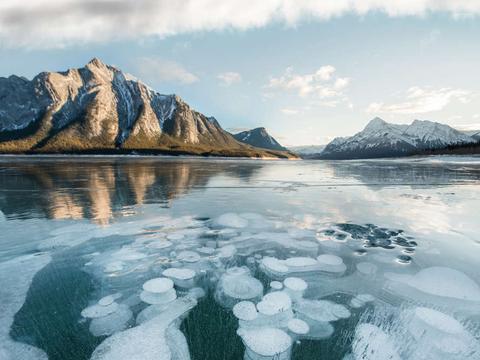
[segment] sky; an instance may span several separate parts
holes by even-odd
[[[325,144],[335,137],[352,135],[377,116],[394,123],[409,123],[415,119],[438,121],[460,129],[480,129],[480,1],[470,0],[241,0],[103,0],[99,1],[85,0],[0,0],[0,76],[18,75],[31,78],[41,71],[61,71],[74,67],[82,67],[94,56],[135,76],[160,93],[179,95],[195,109],[218,120],[224,128],[232,132],[263,126],[283,145],[299,145]]]

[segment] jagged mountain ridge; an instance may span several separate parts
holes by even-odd
[[[347,159],[404,156],[415,154],[430,149],[442,148],[447,146],[474,143],[475,139],[447,125],[425,120],[415,120],[409,125],[404,125],[390,124],[377,117],[370,121],[364,129],[358,133],[350,137],[340,138],[336,138],[326,146],[324,150],[319,156],[320,158],[331,159]]]
[[[35,152],[40,153],[82,152],[151,151],[232,156],[277,157],[290,157],[291,154],[268,152],[248,146],[237,141],[212,117],[208,117],[194,110],[177,95],[164,95],[157,93],[141,82],[132,78],[113,66],[107,65],[95,58],[84,67],[63,72],[43,72],[31,80],[15,76],[0,79],[0,152],[9,153]]]
[[[282,151],[286,151],[287,149],[281,145],[278,141],[271,136],[264,127],[260,127],[241,132],[233,135],[235,139],[243,143],[260,148],[274,150]]]

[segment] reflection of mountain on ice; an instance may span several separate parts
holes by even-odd
[[[72,219],[91,218],[100,223],[107,223],[114,213],[126,207],[150,202],[159,203],[166,207],[170,207],[170,202],[188,192],[194,187],[205,187],[211,178],[223,174],[247,181],[261,166],[260,164],[249,164],[244,167],[241,163],[219,162],[209,162],[207,167],[203,161],[158,161],[145,159],[117,160],[86,160],[76,159],[74,163],[61,160],[45,161],[26,160],[13,163],[3,163],[0,175],[0,207],[6,216],[20,216],[24,213],[32,212],[41,217],[45,216],[55,219]],[[27,198],[21,195],[25,186],[37,190]],[[19,177],[22,181],[18,182]]]

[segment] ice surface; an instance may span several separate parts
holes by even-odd
[[[196,274],[194,270],[186,268],[168,268],[162,272],[162,276],[163,275],[169,278],[180,280],[189,280],[194,278]]]
[[[218,217],[215,221],[215,222],[218,226],[236,228],[244,228],[248,226],[248,220],[234,213],[227,213]]]
[[[46,360],[47,356],[42,350],[20,342],[13,341],[9,335],[10,328],[14,320],[14,315],[22,306],[25,300],[27,293],[29,287],[35,274],[50,262],[51,258],[48,254],[43,253],[18,257],[5,262],[0,262],[0,332],[0,359],[5,360]]]

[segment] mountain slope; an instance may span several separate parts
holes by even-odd
[[[38,75],[31,81],[15,76],[0,79],[0,152],[10,153],[33,152],[37,153],[90,152],[129,152],[133,151],[150,152],[184,153],[210,155],[269,157],[289,157],[289,154],[262,150],[248,146],[237,141],[227,132],[223,130],[217,121],[194,110],[177,95],[162,95],[152,90],[141,82],[130,77],[114,67],[106,65],[97,59],[93,59],[85,67],[64,72],[45,72]]]
[[[428,121],[415,120],[409,125],[404,125],[390,124],[377,117],[370,121],[364,129],[353,136],[344,138],[337,138],[327,145],[323,152],[319,157],[327,159],[344,159],[367,158],[401,156],[409,155],[421,152],[426,150],[471,143],[476,141],[469,136],[446,125]]]
[[[268,149],[273,150],[283,151],[288,150],[281,145],[271,136],[268,133],[264,127],[260,127],[254,129],[241,132],[233,135],[235,139],[243,143],[248,144],[260,148]]]

